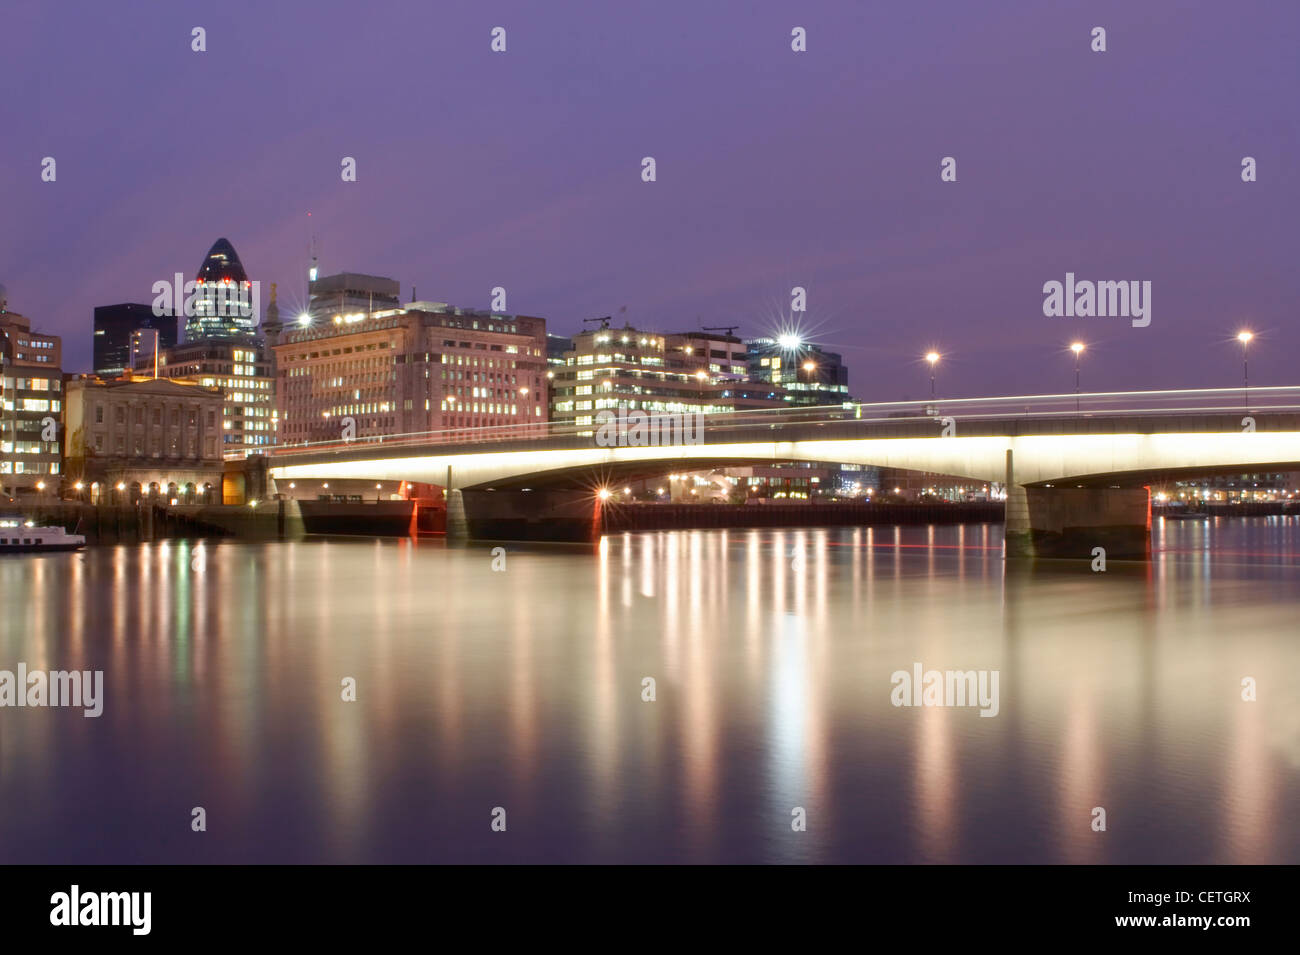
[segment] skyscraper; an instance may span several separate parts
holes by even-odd
[[[186,314],[184,341],[190,343],[208,339],[252,340],[256,337],[259,317],[257,291],[248,279],[241,261],[229,240],[223,237],[217,240],[204,258],[195,279],[198,286],[191,314]]]
[[[114,305],[95,307],[93,321],[93,361],[95,374],[105,378],[112,378],[133,367],[131,350],[133,333],[142,328],[157,331],[159,345],[164,348],[176,345],[177,320],[174,315],[155,316],[151,306],[135,303],[121,303]]]

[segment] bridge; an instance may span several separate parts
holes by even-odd
[[[1006,552],[1008,556],[1086,556],[1098,545],[1111,557],[1144,557],[1150,550],[1149,485],[1153,482],[1254,470],[1300,470],[1300,386],[1294,387],[1093,393],[841,405],[709,415],[694,442],[654,446],[607,446],[610,435],[592,426],[544,424],[386,436],[279,447],[269,456],[268,469],[273,481],[316,478],[421,481],[447,488],[449,536],[493,538],[498,530],[524,523],[572,527],[593,534],[610,485],[680,471],[783,462],[833,462],[948,474],[1006,486]]]

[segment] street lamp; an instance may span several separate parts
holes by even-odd
[[[1243,376],[1244,398],[1248,411],[1248,346],[1253,338],[1253,333],[1248,330],[1242,330],[1237,336],[1237,340],[1242,343],[1243,355]]]
[[[1080,357],[1085,349],[1084,343],[1079,342],[1075,342],[1070,345],[1070,350],[1073,352],[1075,360],[1076,398],[1076,414],[1080,409]]]
[[[925,360],[929,363],[930,369],[931,399],[934,400],[936,396],[935,371],[935,367],[937,363],[941,358],[940,354],[934,351],[926,353]]]

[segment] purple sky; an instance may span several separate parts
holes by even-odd
[[[505,3],[241,2],[70,5],[8,0],[4,15],[0,155],[0,273],[11,307],[65,338],[65,370],[88,370],[94,305],[151,300],[150,285],[178,270],[191,278],[216,237],[231,239],[252,278],[280,283],[282,306],[302,302],[309,229],[318,231],[322,269],[391,275],[426,299],[485,309],[493,286],[507,287],[509,310],[544,316],[559,334],[625,306],[632,324],[662,331],[738,323],[747,337],[776,327],[794,284],[807,287],[811,338],[845,355],[853,395],[873,401],[925,396],[929,382],[920,355],[932,345],[943,352],[939,393],[953,396],[1072,391],[1071,339],[1085,340],[1084,390],[1234,386],[1242,379],[1237,329],[1253,328],[1252,383],[1298,384],[1300,209],[1300,4],[1292,0],[1021,2],[891,0],[887,2]],[[1070,271],[1089,279],[1153,282],[1152,325],[1134,329],[1125,318],[1045,319],[1042,286]],[[942,156],[957,157],[958,182],[939,182]],[[790,51],[791,27],[808,29],[808,53]],[[507,53],[489,52],[491,27],[507,29]],[[1259,182],[1241,182],[1241,157],[1257,158]],[[208,52],[190,52],[191,27],[206,27]],[[41,157],[56,157],[58,182],[40,182]],[[1108,52],[1090,52],[1090,29],[1106,27]],[[358,182],[340,181],[341,157],[357,158]],[[641,157],[657,158],[658,182],[640,181]]]

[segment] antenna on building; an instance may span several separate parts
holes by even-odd
[[[416,287],[413,283],[411,294],[411,303],[414,303],[416,300]]]
[[[309,245],[310,265],[308,273],[308,303],[310,300],[313,286],[318,276],[318,244],[316,231],[312,230],[309,237]],[[311,218],[311,212],[307,212],[308,218]]]

